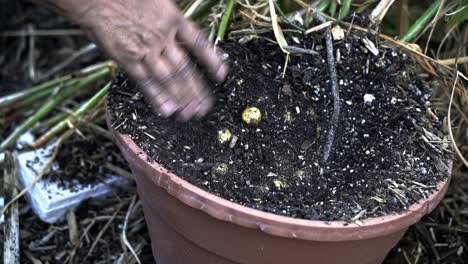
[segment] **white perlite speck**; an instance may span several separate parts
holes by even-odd
[[[367,103],[371,103],[376,99],[375,96],[374,96],[371,94],[365,94],[364,97],[364,102]]]
[[[300,44],[300,42],[298,38],[296,37],[292,37],[293,41],[297,43],[298,44]]]

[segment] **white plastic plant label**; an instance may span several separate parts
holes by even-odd
[[[116,186],[123,186],[128,184],[128,180],[124,178],[116,176],[109,176],[101,183],[93,185],[88,185],[84,186],[79,184],[73,184],[73,190],[64,187],[56,182],[51,181],[45,178],[41,179],[31,187],[27,193],[27,197],[34,211],[40,219],[48,223],[53,223],[62,218],[68,210],[73,210],[83,201],[87,199],[99,197],[109,194],[114,190]],[[19,182],[22,188],[26,188],[32,184],[43,169],[53,152],[53,145],[46,148],[23,153],[18,156]],[[57,169],[57,164],[52,164],[51,169]]]
[[[4,205],[4,197],[0,197],[0,211],[3,209]],[[0,215],[0,225],[3,224],[4,220],[4,216],[2,215]]]

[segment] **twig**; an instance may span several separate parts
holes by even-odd
[[[197,0],[195,1],[194,1],[192,5],[185,11],[184,16],[187,17],[191,17],[192,15],[198,8],[203,2],[203,0]]]
[[[428,229],[427,228],[423,223],[419,222],[418,223],[414,225],[416,231],[420,234],[422,239],[421,240],[428,245],[430,245],[428,247],[435,258],[437,262],[440,260],[440,256],[439,253],[435,247],[431,237],[428,233],[429,233]]]
[[[141,241],[140,239],[140,241],[135,248],[135,252],[140,253],[141,253],[143,248],[147,243],[143,238]],[[135,258],[132,258],[130,259],[128,264],[135,264],[136,262]]]
[[[25,250],[24,253],[29,260],[34,264],[42,264],[42,262],[38,259],[33,256],[30,251]]]
[[[131,203],[128,210],[126,214],[123,228],[122,233],[123,240],[125,244],[130,251],[133,255],[138,263],[141,264],[140,260],[139,260],[138,256],[133,248],[131,244],[128,240],[126,235],[126,231],[128,223],[129,217],[132,211],[136,200],[136,196],[133,196]]]
[[[413,264],[410,260],[407,253],[405,249],[402,250],[404,258],[407,264]]]
[[[440,60],[436,61],[440,64],[447,65],[463,64],[468,63],[468,56],[464,56],[466,57],[455,58]]]
[[[82,127],[89,129],[90,131],[102,136],[106,138],[111,141],[113,140],[112,134],[107,130],[98,125],[97,125],[90,121],[84,120],[79,120],[79,126]]]
[[[107,230],[116,217],[117,215],[120,211],[122,207],[122,205],[119,205],[117,209],[115,211],[113,215],[112,215],[98,234],[93,243],[87,254],[86,258],[90,256],[92,253],[97,244],[101,238]]]
[[[462,162],[463,162],[466,167],[468,167],[468,161],[466,160],[461,152],[457,146],[455,139],[453,135],[452,127],[451,122],[451,108],[453,101],[454,94],[458,80],[459,75],[459,71],[457,71],[454,83],[452,89],[450,100],[448,108],[448,112],[447,116],[448,122],[448,126],[449,136],[452,143],[452,146]]]
[[[456,25],[454,25],[447,31],[445,35],[440,42],[438,46],[437,51],[435,57],[437,59],[441,58],[440,57],[440,54],[441,50],[444,45],[446,41],[452,34],[454,30],[458,28],[458,26]]]
[[[398,35],[399,37],[403,35],[408,30],[409,18],[408,4],[408,0],[402,0],[398,2],[397,10],[398,16]]]
[[[314,27],[307,30],[305,32],[306,35],[314,32],[319,31],[325,28],[330,27],[333,23],[333,21],[330,21],[326,22]]]
[[[73,211],[69,211],[66,216],[67,221],[69,228],[69,237],[70,241],[74,248],[78,246],[80,241],[79,237],[78,224],[77,226],[76,216],[74,212]]]
[[[335,134],[338,127],[339,116],[341,107],[340,102],[339,92],[337,78],[337,73],[335,63],[332,38],[330,31],[326,33],[325,37],[327,56],[327,61],[331,82],[331,87],[333,98],[333,111],[330,124],[330,127],[327,134],[327,141],[325,145],[322,159],[323,163],[327,163],[330,157],[334,142],[335,138]],[[318,20],[322,24],[326,22],[323,16],[322,16],[316,11],[313,12],[314,18]]]
[[[28,61],[29,76],[31,80],[36,81],[36,77],[35,64],[35,36],[30,34],[28,44],[29,44]],[[33,25],[29,24],[28,27],[28,32],[34,32],[34,28]]]
[[[371,19],[372,24],[376,25],[380,24],[380,23],[386,14],[388,10],[394,2],[396,0],[381,0],[374,10],[373,10],[369,16],[370,21]]]
[[[330,3],[331,0],[321,0],[319,1],[315,1],[315,2],[311,4],[311,6],[320,12],[324,12],[328,7]],[[303,9],[298,13],[302,15],[305,13],[306,16],[305,21],[306,22],[305,24],[306,28],[309,28],[309,26],[313,21],[313,16],[311,16],[311,12],[309,8],[305,8],[307,9]]]
[[[135,180],[134,176],[129,172],[119,167],[108,162],[104,164],[104,167],[120,176],[122,176],[126,178],[131,180]]]
[[[57,65],[50,70],[43,74],[39,75],[35,80],[39,82],[47,79],[54,74],[60,71],[71,64],[79,58],[91,53],[95,51],[97,51],[97,46],[93,43],[92,43],[83,47],[67,57],[67,59]]]
[[[300,54],[305,54],[316,55],[319,53],[311,49],[306,49],[298,47],[292,46],[285,46],[282,48],[284,48],[290,52],[290,53],[295,54],[299,53]]]
[[[430,41],[432,38],[433,33],[436,26],[439,15],[445,4],[445,0],[442,0],[440,5],[439,6],[431,24],[431,30],[428,38],[426,44],[424,51],[424,54],[426,54],[429,46]]]
[[[5,190],[5,201],[10,201],[6,204],[12,207],[7,210],[7,206],[3,209],[1,215],[5,214],[5,219],[4,232],[5,236],[4,245],[4,263],[19,264],[19,227],[18,204],[14,203],[17,192],[16,188],[17,184],[18,171],[15,153],[11,154],[7,152],[5,155],[5,159],[3,162],[5,166],[3,169],[4,186]]]
[[[288,52],[286,55],[285,62],[282,73],[281,78],[284,79],[286,72],[288,64],[290,58],[290,54]]]

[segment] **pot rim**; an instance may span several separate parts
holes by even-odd
[[[268,213],[232,202],[208,192],[190,183],[170,172],[158,163],[147,161],[147,156],[143,150],[139,148],[129,135],[120,134],[112,128],[109,121],[108,123],[114,137],[118,143],[119,147],[128,160],[132,161],[132,166],[136,166],[146,172],[155,171],[150,177],[148,173],[144,173],[143,177],[148,177],[155,184],[164,189],[171,195],[188,206],[202,211],[219,220],[230,222],[243,227],[258,229],[268,234],[288,238],[317,241],[344,241],[368,239],[390,235],[403,230],[417,222],[425,215],[431,212],[438,204],[445,194],[449,184],[451,176],[437,184],[437,190],[426,199],[421,200],[417,203],[412,205],[405,211],[384,216],[363,219],[361,224],[338,221],[324,222],[326,221],[300,219]],[[452,166],[452,159],[448,163],[450,170]]]

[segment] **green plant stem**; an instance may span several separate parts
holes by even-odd
[[[316,8],[319,12],[323,12],[329,7],[331,0],[321,0],[317,7]],[[314,16],[309,14],[312,11],[308,10],[307,14],[306,21],[308,21],[306,27],[309,28],[309,25],[313,22],[314,18]]]
[[[53,137],[57,135],[63,131],[67,128],[69,123],[71,123],[74,118],[78,118],[82,116],[97,105],[105,95],[106,95],[111,84],[109,83],[104,87],[102,89],[70,115],[69,115],[64,119],[49,130],[37,140],[33,143],[32,148],[39,148],[45,146]]]
[[[305,29],[304,28],[297,25],[290,20],[285,14],[280,7],[276,1],[274,1],[274,4],[276,9],[280,15],[287,23],[288,24],[297,29],[301,31],[305,31]]]
[[[416,21],[400,39],[401,41],[408,42],[412,41],[416,36],[431,20],[436,13],[438,9],[441,2],[441,0],[436,0]]]
[[[116,67],[113,63],[109,61],[104,62],[90,66],[72,73],[27,89],[19,92],[4,96],[5,97],[0,97],[0,113],[4,108],[15,109],[24,107],[28,107],[35,103],[39,101],[48,95],[55,89],[65,85],[69,85],[69,81],[76,81],[80,77],[86,76],[103,68],[104,67]]]
[[[321,12],[324,12],[329,5],[330,4],[330,0],[322,0],[318,6],[317,5],[317,10]]]
[[[42,92],[49,91],[58,86],[66,81],[71,79],[71,75],[69,75],[53,80],[47,82],[16,93],[11,94],[0,98],[0,109],[13,104],[19,101],[37,94]]]
[[[331,17],[335,17],[336,10],[337,8],[337,4],[336,0],[331,0],[330,6],[329,8],[329,12]]]
[[[4,111],[8,112],[11,111],[16,111],[23,108],[27,108],[30,109],[32,105],[36,103],[41,102],[41,99],[44,99],[52,93],[53,89],[42,91],[35,93],[34,93],[26,97],[19,101],[14,102],[4,108]],[[55,86],[54,89],[56,88]]]
[[[194,11],[190,17],[193,20],[197,20],[201,18],[207,14],[212,7],[219,3],[220,0],[210,0],[208,1],[207,1],[203,4],[196,10]]]
[[[42,130],[42,129],[50,127],[56,124],[64,119],[68,116],[68,113],[64,112],[61,112],[56,115],[44,121],[42,121],[39,123],[38,123],[32,127],[32,132],[36,133]]]
[[[39,120],[46,115],[57,105],[64,100],[76,94],[79,90],[92,84],[98,80],[107,76],[110,74],[110,67],[106,67],[88,76],[84,77],[78,81],[75,85],[64,87],[64,91],[60,91],[56,97],[46,103],[34,114],[27,119],[12,132],[0,145],[0,151],[3,151],[10,147],[14,145],[19,137],[28,130]]]
[[[338,19],[341,20],[346,17],[349,13],[352,0],[343,0],[343,2],[340,8]]]
[[[228,2],[224,13],[217,33],[217,38],[216,42],[223,41],[224,39],[225,33],[228,26],[229,21],[235,2],[235,0],[228,0]]]

